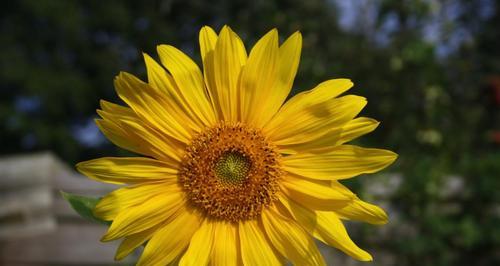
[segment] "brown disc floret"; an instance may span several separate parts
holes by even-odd
[[[260,214],[263,207],[269,205],[275,198],[275,194],[278,189],[278,182],[281,175],[280,156],[276,149],[264,136],[259,130],[248,127],[240,123],[231,124],[221,123],[216,126],[208,129],[193,138],[186,151],[179,174],[179,180],[191,203],[212,217],[234,222],[254,218]]]

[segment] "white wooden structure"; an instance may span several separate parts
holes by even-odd
[[[77,215],[60,195],[60,190],[72,193],[90,196],[102,196],[115,186],[103,184],[89,180],[80,175],[57,159],[54,155],[48,152],[34,154],[4,157],[0,159],[0,265],[11,266],[36,265],[131,265],[136,260],[133,256],[123,262],[114,262],[113,257],[118,243],[102,243],[98,241],[106,230],[105,226],[88,222]]]

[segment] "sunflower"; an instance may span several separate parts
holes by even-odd
[[[361,261],[373,260],[370,254],[360,248],[349,238],[341,220],[357,220],[375,224],[387,223],[387,216],[381,208],[361,200],[338,181],[359,175],[379,171],[393,162],[398,155],[389,151],[344,144],[374,130],[379,123],[373,119],[357,116],[367,102],[365,98],[353,95],[339,96],[354,85],[347,79],[332,79],[285,101],[291,90],[301,54],[302,38],[299,32],[293,33],[280,47],[276,28],[271,30],[257,42],[248,55],[240,38],[226,25],[218,35],[208,26],[201,29],[199,37],[204,72],[184,53],[168,44],[157,47],[161,65],[144,53],[148,82],[144,82],[129,73],[120,73],[115,80],[116,93],[129,107],[102,101],[96,122],[101,130],[113,143],[144,157],[107,157],[78,163],[77,169],[90,178],[103,182],[123,185],[99,201],[94,210],[95,217],[112,222],[102,241],[123,239],[114,258],[120,260],[140,246],[145,245],[137,265],[165,265],[178,263],[182,265],[281,265],[289,261],[296,265],[326,265],[313,239],[334,247]]]

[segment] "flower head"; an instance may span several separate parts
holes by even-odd
[[[176,48],[166,45],[157,46],[161,65],[145,54],[148,82],[143,82],[129,73],[120,73],[115,80],[116,91],[128,107],[102,101],[97,124],[105,135],[116,145],[144,156],[120,158],[107,157],[79,163],[77,169],[89,177],[99,181],[124,185],[101,199],[94,211],[96,217],[113,222],[102,240],[107,241],[123,238],[115,259],[122,258],[147,241],[138,265],[164,265],[174,262],[184,265],[277,265],[289,261],[297,265],[325,265],[323,259],[314,242],[314,238],[339,249],[359,260],[372,260],[371,256],[352,242],[342,223],[342,219],[359,220],[374,224],[385,224],[388,216],[378,207],[362,201],[338,181],[359,175],[379,171],[393,162],[397,155],[385,150],[365,148],[344,144],[375,129],[379,123],[371,118],[356,117],[366,103],[366,98],[352,95],[339,96],[354,85],[347,79],[331,79],[286,101],[298,68],[302,42],[301,34],[296,32],[279,46],[277,30],[272,30],[258,41],[248,55],[241,39],[226,25],[218,35],[208,26],[200,30],[200,45],[203,64],[203,73],[191,59]]]

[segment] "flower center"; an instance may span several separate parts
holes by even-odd
[[[215,165],[215,171],[216,175],[223,183],[236,184],[242,183],[245,180],[250,169],[250,160],[243,154],[239,152],[230,152],[223,153],[217,161]]]
[[[191,204],[214,218],[221,219],[233,222],[252,219],[260,215],[262,208],[269,205],[276,198],[275,194],[278,190],[278,183],[282,173],[280,162],[281,156],[273,145],[267,141],[263,134],[258,130],[250,128],[240,123],[231,124],[227,123],[221,123],[196,135],[186,149],[179,173],[179,180]]]

